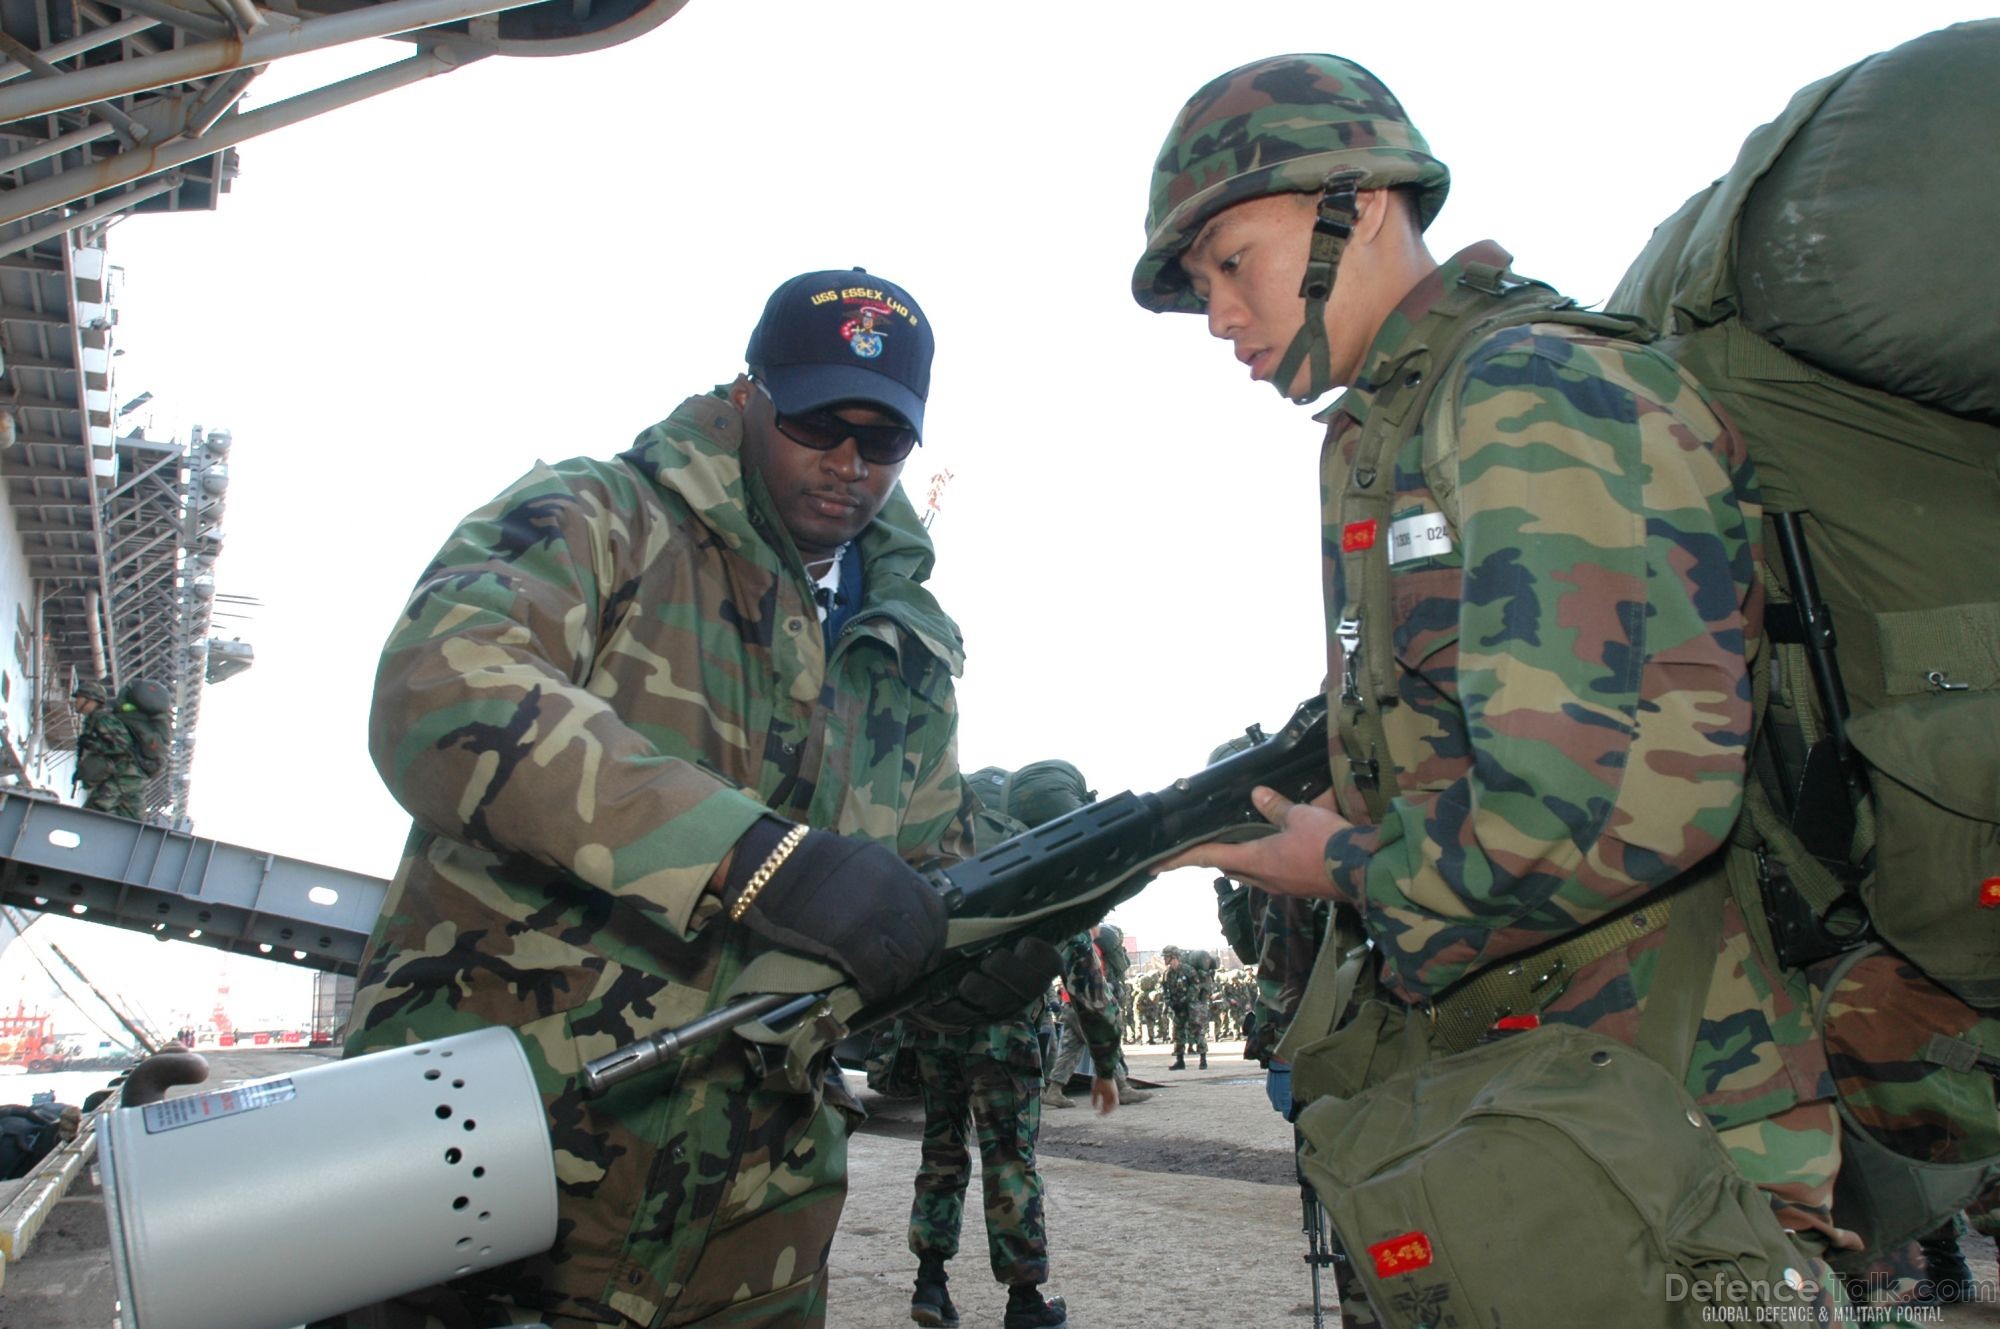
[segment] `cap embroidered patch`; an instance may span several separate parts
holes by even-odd
[[[1993,908],[2000,907],[2000,876],[1986,878],[1981,885],[1979,903],[1982,908]]]
[[[1419,1231],[1412,1231],[1367,1247],[1378,1277],[1390,1277],[1414,1271],[1429,1266],[1433,1260],[1432,1246],[1426,1234]]]
[[[1342,553],[1348,553],[1362,551],[1372,548],[1376,539],[1378,522],[1374,519],[1350,523],[1343,528],[1341,540]]]
[[[864,359],[875,359],[882,353],[890,310],[883,306],[864,305],[854,317],[843,323],[839,333],[847,341],[855,355]]]

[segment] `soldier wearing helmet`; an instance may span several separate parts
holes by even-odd
[[[83,807],[137,820],[146,813],[146,792],[150,777],[160,769],[164,744],[147,716],[127,701],[114,705],[111,690],[97,679],[80,679],[71,696],[81,721],[71,788],[83,790]]]
[[[1570,1024],[1631,1043],[1648,997],[1703,991],[1685,1083],[1742,1173],[1764,1188],[1782,1226],[1800,1235],[1802,1269],[1825,1274],[1814,1256],[1856,1244],[1830,1217],[1837,1128],[1799,974],[1784,970],[1723,884],[1718,865],[1740,806],[1753,717],[1750,661],[1760,648],[1759,499],[1743,447],[1700,392],[1628,322],[1592,314],[1511,270],[1510,255],[1488,240],[1437,261],[1423,235],[1445,201],[1450,176],[1395,95],[1366,68],[1332,55],[1281,55],[1232,70],[1199,89],[1174,121],[1156,162],[1133,295],[1152,311],[1198,313],[1256,379],[1303,403],[1345,387],[1326,412],[1322,473],[1329,710],[1337,731],[1330,796],[1303,806],[1259,790],[1258,807],[1280,832],[1252,843],[1202,845],[1166,866],[1201,865],[1282,896],[1328,899],[1373,948],[1361,955],[1361,993],[1396,1025],[1435,1003],[1434,1053],[1471,1045],[1499,1010],[1521,1025]],[[1667,896],[1714,926],[1673,970],[1635,959],[1661,948]],[[1529,951],[1567,977],[1490,1002]],[[1647,918],[1636,940],[1614,929]]]
[[[1017,1010],[991,1024],[960,1028],[926,1020],[921,1010],[897,1025],[898,1038],[913,1053],[924,1111],[922,1146],[908,1229],[908,1244],[919,1263],[909,1311],[914,1322],[928,1326],[956,1326],[960,1318],[948,1292],[948,1264],[958,1253],[964,1202],[971,1175],[969,1140],[977,1138],[989,1262],[994,1278],[1010,1290],[1002,1329],[1052,1329],[1067,1322],[1066,1304],[1041,1292],[1049,1277],[1049,1250],[1043,1215],[1044,1182],[1035,1161],[1043,1105],[1073,1106],[1059,1091],[1070,1073],[1058,1063],[1047,1077],[1037,1026],[1042,997],[1036,996],[1033,1011]],[[971,822],[976,846],[981,852],[1094,801],[1081,771],[1067,761],[1046,759],[1012,770],[987,766],[964,780],[979,807]],[[1066,1006],[1065,1023],[1091,1051],[1096,1069],[1091,1099],[1102,1114],[1115,1110],[1126,1093],[1118,1027],[1106,1012],[1105,978],[1084,935],[1064,944],[1062,983],[1074,998]]]

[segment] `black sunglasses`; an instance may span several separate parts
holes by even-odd
[[[885,466],[904,461],[919,441],[916,430],[906,425],[880,425],[858,424],[842,419],[829,407],[801,415],[788,415],[777,410],[773,399],[774,422],[779,432],[802,447],[821,452],[833,451],[849,438],[854,438],[859,456],[868,464]],[[769,398],[769,391],[760,382],[757,387]]]

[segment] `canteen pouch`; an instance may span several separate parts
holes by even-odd
[[[1876,836],[1874,869],[1859,890],[1879,935],[1929,976],[1977,1008],[2000,1008],[2000,690],[1952,692],[1903,699],[1848,722],[1849,738],[1868,762]]]
[[[1546,1322],[1550,1304],[1561,1303],[1564,1323],[1618,1325],[1623,1329],[1697,1325],[1718,1318],[1714,1307],[1811,1306],[1818,1291],[1806,1280],[1807,1263],[1773,1216],[1767,1198],[1738,1171],[1700,1108],[1660,1065],[1631,1046],[1576,1027],[1551,1024],[1413,1067],[1347,1100],[1323,1096],[1299,1114],[1300,1162],[1350,1257],[1351,1271],[1385,1329],[1493,1329]]]

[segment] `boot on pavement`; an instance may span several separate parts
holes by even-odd
[[[1199,1069],[1208,1069],[1208,1062],[1205,1050],[1200,1056],[1198,1065]]]
[[[1067,1096],[1059,1086],[1052,1084],[1044,1086],[1041,1095],[1041,1102],[1045,1107],[1059,1109],[1074,1107],[1074,1100]]]
[[[1177,1056],[1174,1062],[1170,1065],[1168,1069],[1173,1070],[1182,1070],[1186,1069],[1186,1065],[1184,1056]]]
[[[1038,1285],[1024,1284],[1010,1287],[1008,1304],[1003,1320],[1003,1329],[1049,1329],[1066,1324],[1067,1317],[1065,1303],[1061,1297],[1045,1300]]]
[[[1116,1079],[1120,1105],[1146,1102],[1152,1095],[1150,1091],[1138,1089],[1125,1076],[1121,1075]]]
[[[935,1256],[922,1256],[910,1308],[910,1317],[916,1324],[935,1329],[951,1329],[959,1324],[960,1318],[947,1293],[944,1260]]]

